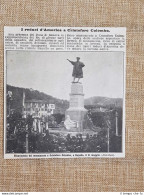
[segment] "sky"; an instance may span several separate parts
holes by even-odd
[[[80,61],[86,65],[83,69],[84,78],[82,80],[84,90],[85,98],[96,96],[110,97],[115,98],[123,98],[123,52],[42,52],[20,51],[7,51],[7,57],[6,61],[7,71],[7,84],[18,87],[29,88],[40,91],[57,98],[61,99],[65,99],[69,100],[69,96],[71,85],[72,79],[72,72],[73,66],[65,59],[68,59],[72,61],[76,61],[76,57],[80,57]]]

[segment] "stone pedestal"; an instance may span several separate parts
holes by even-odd
[[[83,125],[84,117],[87,111],[84,107],[84,100],[83,85],[79,83],[72,83],[71,87],[70,100],[70,105],[68,110],[66,110],[65,116],[69,115],[71,120],[76,121],[78,124],[78,128],[74,130],[77,131],[83,131]]]

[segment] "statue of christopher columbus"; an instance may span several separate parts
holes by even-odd
[[[75,58],[78,60],[74,62],[75,61],[69,61],[71,60],[67,59],[73,66],[73,70],[72,74],[73,78],[73,82],[71,83],[79,83],[80,78],[83,78],[83,70],[81,69],[85,66],[82,61],[81,63],[80,61],[80,57]],[[78,78],[77,82],[75,82],[75,79]]]

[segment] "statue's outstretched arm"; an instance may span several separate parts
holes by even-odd
[[[67,59],[69,62],[73,64],[75,62],[68,60],[70,59]]]

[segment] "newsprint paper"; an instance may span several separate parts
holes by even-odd
[[[118,28],[76,27],[17,27],[4,27],[4,101],[4,158],[20,158],[104,158],[125,157],[125,76],[126,42],[126,28]]]

